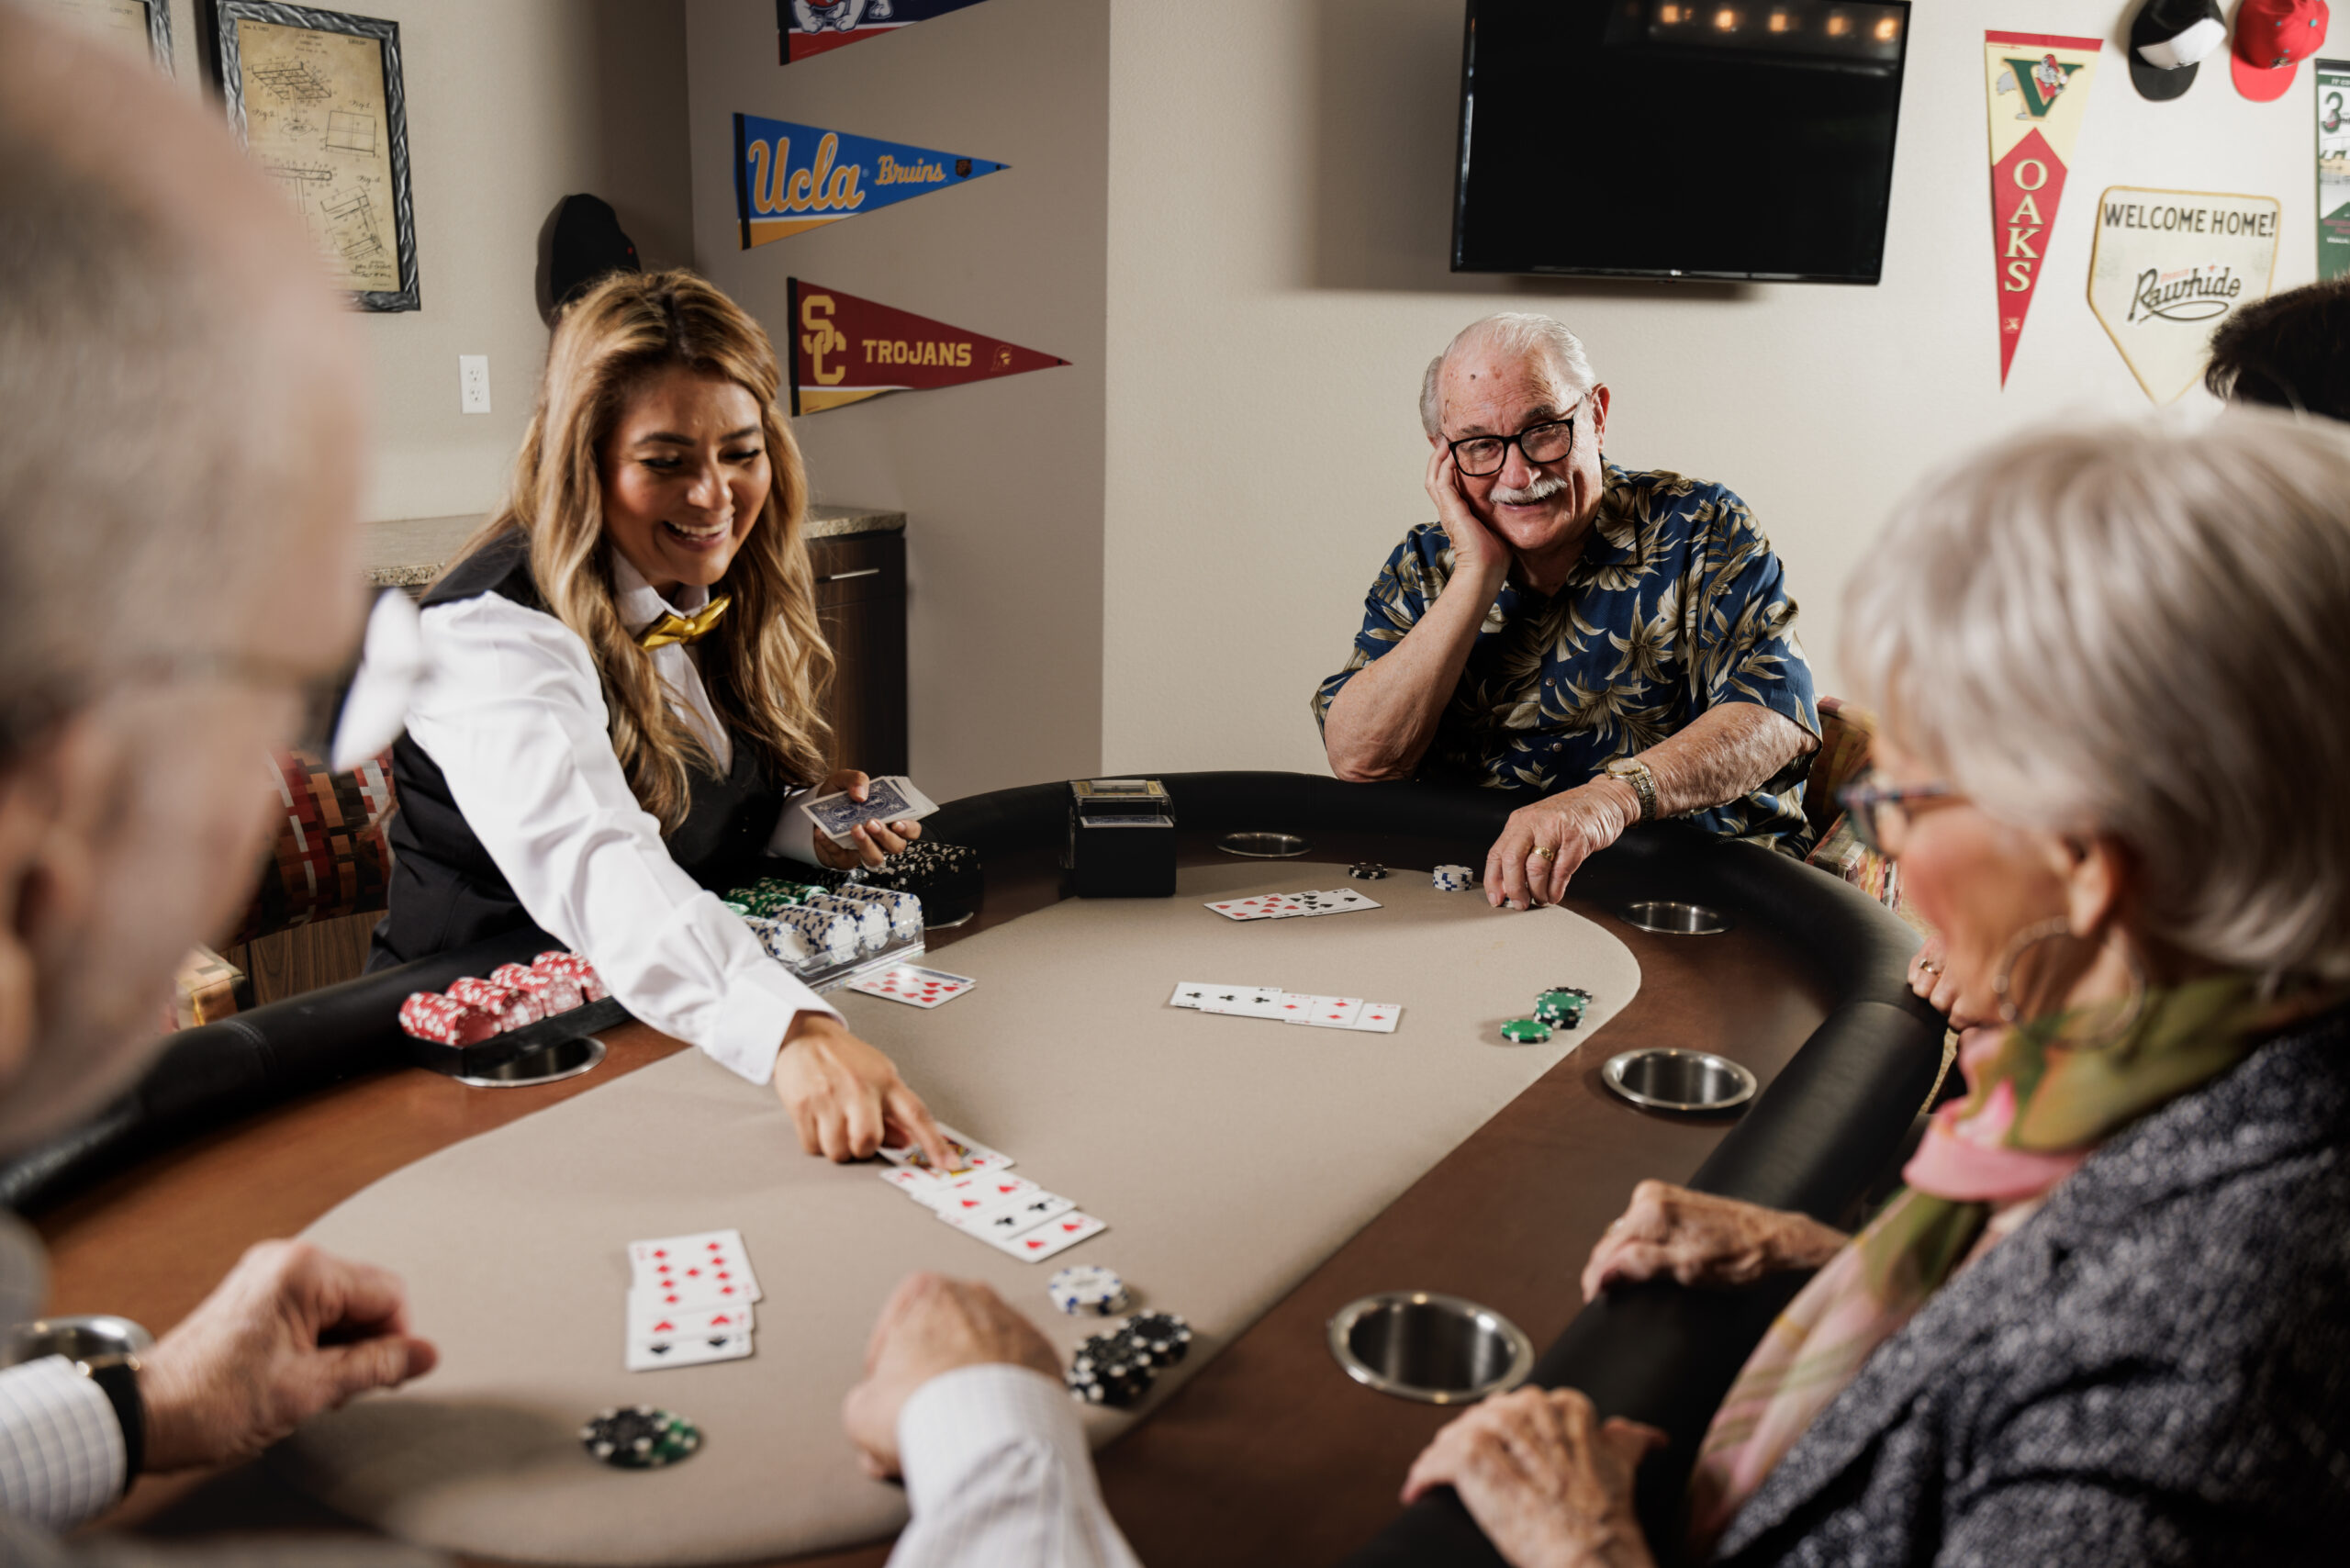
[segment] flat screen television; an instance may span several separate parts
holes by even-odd
[[[1898,0],[1468,0],[1452,241],[1453,271],[1875,284],[1880,278],[1910,5]]]

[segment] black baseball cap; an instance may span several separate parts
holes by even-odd
[[[2217,0],[2145,0],[2130,26],[2128,61],[2132,81],[2143,97],[2154,101],[2165,101],[2184,95],[2195,81],[2199,62],[2225,46],[2228,32]]]

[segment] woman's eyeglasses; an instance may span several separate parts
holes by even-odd
[[[1848,814],[1854,834],[1865,848],[1888,857],[1897,857],[1911,820],[1917,813],[1909,810],[1907,802],[1927,800],[1956,800],[1959,793],[1947,782],[1933,780],[1901,785],[1875,782],[1866,777],[1837,790],[1837,799]]]

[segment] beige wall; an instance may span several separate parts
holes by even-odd
[[[540,234],[556,202],[581,190],[611,201],[647,266],[689,263],[692,233],[686,139],[683,0],[369,0],[346,10],[399,22],[422,309],[362,317],[375,361],[377,442],[367,517],[428,517],[489,510],[501,497],[543,366],[547,336],[534,304]],[[178,80],[210,92],[210,39],[198,32],[196,0],[171,0]],[[493,413],[459,413],[458,354],[489,355]]]
[[[888,396],[795,421],[819,499],[899,509],[908,513],[912,770],[934,798],[1098,771],[1102,716],[1102,470],[1109,16],[1101,0],[997,0],[789,66],[778,67],[773,0],[691,0],[688,7],[696,254],[702,269],[787,342],[786,277],[799,276],[1069,359],[1070,366],[939,390]],[[739,250],[732,180],[732,115],[739,110],[1008,162],[1009,170],[750,251]]]
[[[1884,279],[1879,287],[1680,286],[1449,275],[1446,270],[1461,0],[1113,0],[1103,764],[1109,768],[1325,767],[1305,699],[1342,662],[1371,577],[1405,529],[1433,515],[1419,487],[1426,450],[1413,407],[1421,368],[1456,328],[1496,308],[1549,309],[1582,334],[1616,395],[1608,452],[1628,465],[1675,468],[1727,483],[1751,502],[1786,562],[1829,690],[1840,585],[1903,490],[1926,468],[1998,431],[2075,411],[2137,412],[2148,404],[2085,304],[2094,197],[2113,184],[2266,194],[2285,201],[2277,286],[2312,277],[2313,162],[2310,73],[2279,103],[2245,103],[2216,60],[2182,101],[2154,106],[2136,96],[2116,42],[2107,48],[2038,295],[2007,391],[1998,381],[1981,34],[1986,24],[2115,39],[2134,9],[2106,0],[2052,0],[2001,7],[1930,0],[1915,8]],[[1607,134],[1561,114],[1561,178]]]

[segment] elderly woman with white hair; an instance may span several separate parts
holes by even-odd
[[[1649,1182],[1592,1253],[1585,1294],[1650,1278],[1731,1286],[1780,1270],[1818,1270],[1753,1353],[1707,1433],[1690,1490],[1690,1549],[1730,1563],[2337,1562],[2350,1532],[2350,450],[2341,432],[2249,414],[2191,435],[2153,424],[2028,436],[1977,454],[1923,487],[1851,587],[1845,666],[1884,722],[1873,775],[1847,797],[1864,832],[1901,862],[1908,894],[1945,935],[1945,969],[1963,1014],[2001,1021],[1963,1037],[1967,1095],[1936,1114],[1896,1196],[1852,1238],[1805,1219]],[[1485,1404],[1442,1430],[1411,1471],[1406,1497],[1449,1483],[1504,1553],[1519,1565],[1651,1562],[1631,1503],[1633,1473],[1661,1434],[1598,1413],[1578,1392],[1526,1390]]]

